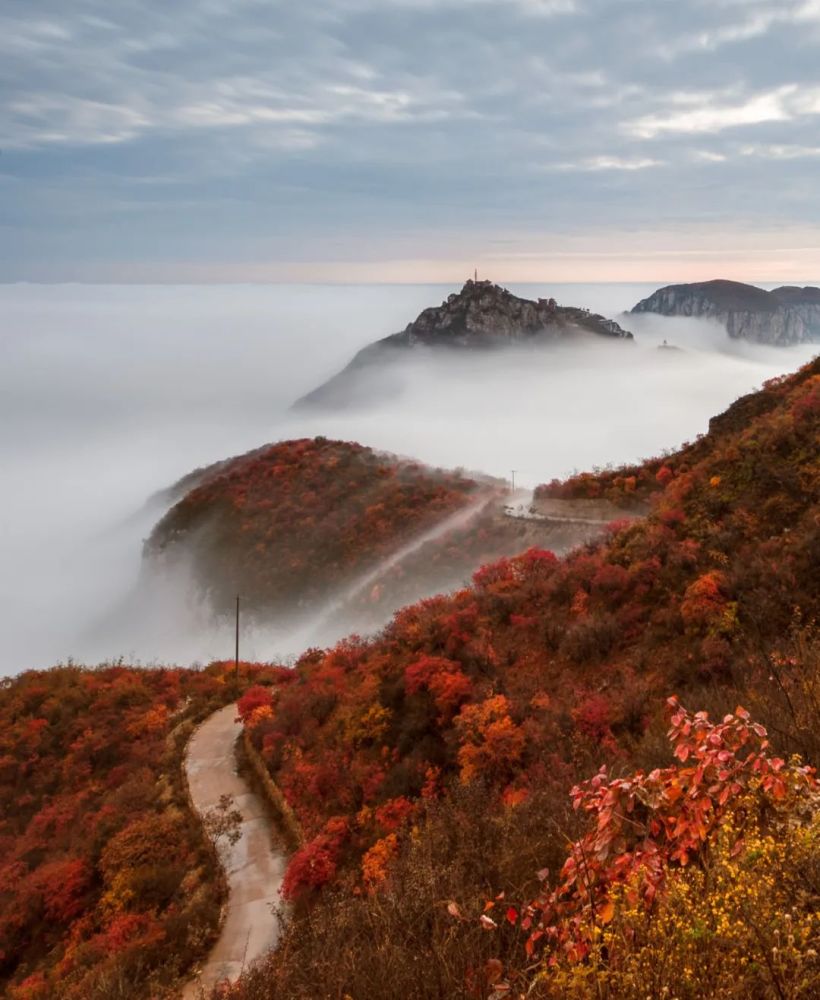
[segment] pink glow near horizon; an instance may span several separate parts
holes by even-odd
[[[100,271],[66,276],[63,281],[94,284],[228,284],[235,283],[290,284],[460,284],[478,270],[479,276],[501,284],[542,283],[636,283],[661,285],[704,281],[719,278],[755,284],[820,284],[820,255],[819,251],[781,258],[735,259],[715,255],[706,260],[647,257],[614,261],[580,257],[558,261],[551,259],[523,262],[500,259],[469,261],[400,260],[373,262],[343,262],[211,264],[181,263],[169,268],[159,265],[113,264]]]
[[[594,238],[556,235],[549,238],[553,246],[548,252],[530,248],[494,254],[480,249],[497,241],[491,238],[476,240],[476,257],[466,257],[460,238],[440,240],[439,259],[414,253],[415,246],[403,250],[383,244],[372,247],[362,246],[346,260],[279,260],[140,262],[111,261],[93,269],[85,267],[63,280],[111,283],[301,283],[336,284],[460,284],[478,268],[479,275],[503,284],[528,283],[643,283],[660,285],[722,278],[753,283],[820,283],[820,237],[807,231],[785,235],[783,245],[777,245],[772,234],[720,238],[710,233],[700,246],[693,233],[677,241],[661,240],[661,234],[608,234],[600,238],[605,250],[596,249]]]

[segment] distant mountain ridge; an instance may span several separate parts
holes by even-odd
[[[690,316],[716,319],[725,326],[730,337],[781,346],[820,340],[820,287],[783,286],[769,291],[744,283],[719,279],[705,282],[665,286],[641,301],[632,309],[632,313],[654,313],[665,316]]]
[[[445,348],[463,350],[489,349],[524,343],[548,343],[588,334],[617,339],[632,339],[632,334],[611,320],[581,308],[558,306],[554,298],[524,299],[489,281],[468,280],[459,292],[451,294],[440,306],[427,308],[402,331],[383,338],[362,349],[342,371],[295,403],[294,408],[346,406],[355,392],[361,373],[369,367],[397,357],[396,351],[405,351],[419,346],[435,349]]]

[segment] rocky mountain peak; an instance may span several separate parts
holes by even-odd
[[[413,348],[442,352],[448,349],[481,351],[524,343],[543,344],[566,342],[593,335],[630,341],[633,335],[613,321],[582,308],[559,306],[554,298],[525,299],[488,280],[468,280],[460,290],[449,295],[440,305],[424,309],[403,331],[390,335],[363,348],[342,371],[295,403],[296,407],[345,407],[355,400],[394,393],[389,376]]]
[[[459,292],[453,293],[439,306],[427,308],[404,331],[413,342],[440,343],[445,340],[456,341],[468,338],[472,340],[486,338],[520,339],[543,331],[555,323],[557,307],[555,301],[541,299],[536,302],[517,297],[506,289],[488,280],[476,281],[471,279],[467,281]]]
[[[525,299],[488,280],[480,281],[469,279],[458,293],[453,293],[439,306],[427,308],[401,333],[385,339],[387,343],[412,345],[418,343],[434,346],[481,346],[537,338],[552,339],[585,330],[599,335],[630,338],[630,334],[612,321],[583,309],[559,307],[554,298]]]

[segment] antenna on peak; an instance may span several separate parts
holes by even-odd
[[[474,271],[474,280],[477,284],[478,280],[478,275],[477,268],[475,268]]]

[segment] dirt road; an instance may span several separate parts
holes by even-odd
[[[279,892],[286,862],[285,855],[272,839],[270,822],[260,801],[236,770],[234,743],[241,727],[235,722],[236,706],[230,705],[210,716],[196,731],[189,744],[185,765],[193,803],[200,814],[217,804],[221,795],[230,793],[243,817],[240,840],[233,846],[219,848],[230,886],[226,917],[221,933],[198,978],[187,985],[182,994],[184,1000],[194,1000],[204,995],[219,981],[237,979],[243,969],[277,943],[278,923],[271,910],[279,903]]]

